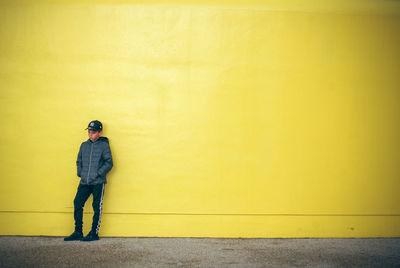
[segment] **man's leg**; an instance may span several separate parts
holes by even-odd
[[[93,192],[93,202],[92,204],[94,212],[93,220],[92,225],[92,232],[96,234],[97,236],[99,229],[101,220],[102,208],[102,203],[104,192],[105,184],[97,184],[99,185],[94,185]]]
[[[83,232],[82,231],[83,220],[82,222],[83,215],[83,208],[85,203],[89,197],[92,191],[90,186],[84,185],[79,184],[77,192],[74,201],[74,213],[75,227],[75,231]]]

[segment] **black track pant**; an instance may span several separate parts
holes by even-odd
[[[92,224],[92,228],[91,230],[97,234],[99,230],[101,218],[102,208],[102,201],[104,193],[105,184],[89,185],[85,185],[79,184],[76,195],[74,201],[74,208],[75,230],[78,231],[82,231],[82,227],[83,223],[82,219],[83,217],[83,208],[85,203],[91,194],[93,194],[93,202],[92,204],[94,212],[93,220]]]

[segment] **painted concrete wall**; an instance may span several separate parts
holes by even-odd
[[[400,149],[400,1],[143,1],[19,1],[0,2],[0,235],[67,235],[73,230],[73,200],[78,184],[75,163],[80,143],[88,138],[85,129],[90,120],[102,120],[113,153],[114,168],[108,175],[100,236],[281,237],[359,237],[400,236]],[[91,198],[85,208],[85,232],[90,227],[92,213]]]

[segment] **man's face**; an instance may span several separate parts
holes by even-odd
[[[102,131],[100,131],[88,130],[88,134],[89,138],[92,142],[96,141],[100,136],[102,133]]]

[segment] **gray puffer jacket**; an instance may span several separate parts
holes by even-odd
[[[112,169],[113,165],[113,161],[108,139],[107,137],[99,137],[94,143],[89,139],[81,144],[76,162],[77,166],[77,176],[81,178],[80,184],[89,185],[101,184],[106,183],[106,174]]]

